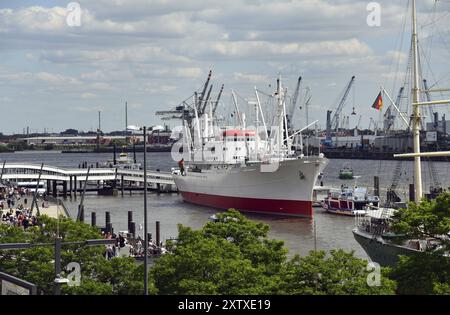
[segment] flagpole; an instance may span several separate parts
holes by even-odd
[[[382,106],[379,111],[379,124],[382,125],[383,125],[382,116],[383,106]],[[382,88],[380,85],[380,94],[382,98]],[[378,131],[378,127],[377,125],[377,130],[375,135],[377,135]]]

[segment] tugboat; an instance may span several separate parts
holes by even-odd
[[[378,196],[368,195],[367,188],[361,187],[353,187],[355,188],[342,187],[341,190],[330,191],[327,198],[325,198],[323,204],[323,208],[328,212],[341,215],[350,216],[363,215],[370,211],[370,207],[378,207],[380,201]]]
[[[349,180],[354,179],[353,169],[347,164],[341,169],[340,170],[339,175],[339,179]]]

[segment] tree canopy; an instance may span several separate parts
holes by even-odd
[[[151,270],[156,288],[160,294],[352,294],[395,294],[395,283],[384,276],[386,270],[382,270],[380,286],[371,287],[366,283],[370,273],[367,269],[367,261],[354,257],[354,253],[346,253],[342,251],[332,251],[328,254],[324,251],[312,252],[306,257],[296,256],[290,260],[287,256],[287,251],[282,241],[268,239],[269,228],[266,224],[250,221],[234,209],[216,215],[217,219],[206,224],[202,229],[195,231],[187,227],[179,226],[179,235],[177,240],[171,244],[172,253],[159,259]]]

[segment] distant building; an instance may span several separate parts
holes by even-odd
[[[450,120],[439,120],[439,121],[426,124],[426,130],[429,131],[437,131],[444,134],[449,134],[450,132]]]
[[[334,147],[340,148],[344,148],[353,149],[363,147],[361,146],[367,147],[371,147],[375,145],[375,140],[381,136],[369,135],[361,135],[359,136],[346,136],[332,137],[331,144],[332,145],[328,147],[336,148]],[[305,147],[307,145],[313,148],[317,148],[326,146],[326,137],[311,137],[309,138],[304,138],[303,143]]]
[[[148,144],[153,145],[166,145],[171,143],[171,138],[172,132],[170,131],[162,131],[160,132],[155,132],[149,135],[148,138]]]
[[[97,136],[66,136],[62,135],[60,136],[42,136],[23,138],[22,140],[26,141],[28,145],[43,145],[47,144],[64,145],[91,145],[97,143]],[[100,144],[108,145],[112,140],[126,140],[128,137],[120,136],[100,136]]]

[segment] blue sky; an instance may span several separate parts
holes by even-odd
[[[368,1],[354,0],[285,0],[281,1],[217,0],[202,1],[170,0],[79,0],[81,11],[81,27],[69,27],[66,22],[68,1],[0,1],[0,108],[2,115],[0,131],[6,134],[21,132],[27,125],[33,130],[48,130],[59,131],[69,128],[88,130],[96,128],[98,110],[102,111],[102,126],[105,131],[124,129],[124,102],[129,103],[129,123],[137,125],[161,123],[154,111],[171,109],[202,86],[209,70],[213,70],[214,96],[225,83],[225,92],[220,109],[225,115],[232,106],[230,92],[232,88],[243,97],[253,98],[253,86],[271,92],[269,86],[280,74],[291,93],[300,74],[304,79],[303,88],[309,87],[312,95],[309,121],[318,119],[324,127],[326,110],[333,107],[338,96],[352,75],[356,75],[355,90],[351,94],[343,112],[348,116],[355,105],[358,116],[351,116],[350,125],[354,126],[362,114],[362,124],[368,125],[370,117],[378,118],[378,113],[370,108],[382,84],[395,96],[403,79],[410,41],[409,12],[405,11],[408,0],[381,1],[381,27],[369,27],[366,22]],[[420,40],[425,55],[423,72],[430,83],[443,87],[450,87],[450,69],[448,62],[450,51],[449,2],[418,0]],[[402,48],[399,44],[404,18],[408,18]],[[296,120],[300,126],[304,122],[305,112],[298,110]],[[396,71],[397,59],[400,63],[398,75]],[[428,63],[434,71],[428,70]]]

